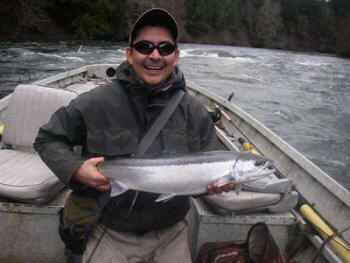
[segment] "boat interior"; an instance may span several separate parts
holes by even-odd
[[[46,123],[54,111],[67,104],[79,94],[90,90],[114,79],[105,72],[109,65],[101,65],[91,69],[81,69],[69,72],[28,85],[18,85],[10,96],[0,100],[0,122],[5,123],[0,145],[0,220],[11,222],[10,227],[0,224],[0,247],[7,247],[0,254],[0,262],[27,262],[28,254],[37,260],[32,262],[64,262],[64,249],[57,232],[58,216],[70,191],[54,175],[35,152],[32,145],[40,126]],[[272,178],[259,184],[246,184],[239,195],[234,192],[226,193],[219,196],[192,199],[192,207],[188,215],[190,227],[189,242],[193,258],[202,244],[212,241],[244,240],[251,226],[259,222],[266,223],[286,258],[300,259],[300,262],[309,262],[315,253],[319,253],[318,262],[342,262],[337,252],[326,243],[321,253],[317,249],[324,241],[311,231],[308,223],[295,209],[309,191],[305,191],[299,184],[300,176],[305,176],[295,166],[299,164],[291,161],[291,157],[280,152],[282,147],[274,148],[264,141],[252,138],[258,138],[261,134],[247,128],[247,124],[233,114],[227,116],[227,112],[233,112],[231,105],[225,108],[230,102],[215,100],[208,100],[199,89],[190,88],[189,92],[205,103],[214,120],[217,113],[221,114],[216,121],[217,134],[220,140],[219,150],[247,151],[242,142],[248,141],[256,153],[267,156],[275,161],[273,167],[276,171]],[[348,244],[349,235],[340,236],[346,258],[350,254]],[[20,233],[29,240],[35,240],[37,246],[42,246],[43,249],[33,248],[32,243],[24,240],[15,240],[13,236]],[[346,218],[350,207],[342,201],[339,210],[342,218]],[[339,223],[342,228],[347,224],[344,220]],[[8,242],[15,242],[15,247],[8,246]],[[330,199],[323,202],[330,206],[333,201],[328,203]],[[328,210],[324,216],[328,218],[328,214]],[[269,143],[273,144],[274,137]],[[310,188],[311,193],[316,190]],[[36,240],[43,237],[43,241]],[[343,212],[343,207],[348,207]],[[292,151],[289,147],[286,151]],[[316,180],[311,178],[312,183]]]

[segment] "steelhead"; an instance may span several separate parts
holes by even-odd
[[[111,196],[116,196],[130,189],[147,192],[162,194],[156,201],[166,200],[177,195],[196,195],[205,193],[208,185],[216,182],[221,186],[233,182],[240,186],[245,182],[259,179],[271,175],[274,171],[267,168],[271,163],[271,161],[263,157],[249,153],[242,153],[231,151],[214,151],[210,152],[200,152],[184,154],[166,154],[158,157],[124,158],[108,160],[99,164],[98,169],[102,174],[110,179],[112,187]]]

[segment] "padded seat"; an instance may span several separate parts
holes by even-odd
[[[51,171],[41,160],[38,155],[14,150],[8,150],[0,150],[0,167],[1,171],[0,182],[0,195],[9,199],[13,199],[27,203],[41,204],[46,202],[54,196],[63,186],[56,176],[53,175]]]
[[[47,203],[59,190],[63,188],[63,183],[56,177],[35,152],[33,146],[39,127],[46,123],[54,112],[62,106],[68,105],[71,100],[76,97],[75,93],[63,90],[33,85],[19,85],[15,89],[10,99],[6,110],[5,127],[2,139],[2,143],[12,145],[15,149],[0,149],[0,196],[26,203],[39,204]]]

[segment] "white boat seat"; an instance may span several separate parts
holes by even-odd
[[[283,193],[277,193],[255,192],[242,190],[238,195],[233,191],[227,192],[220,195],[214,195],[204,196],[203,199],[217,212],[223,214],[246,214],[256,212],[285,212],[295,208],[298,202],[298,193],[294,191]]]
[[[72,99],[76,97],[75,93],[63,90],[33,85],[19,85],[15,89],[9,101],[6,111],[4,132],[2,138],[2,142],[6,144],[12,145],[15,149],[4,149],[0,150],[0,196],[26,203],[40,204],[48,202],[63,186],[63,183],[56,177],[35,152],[33,147],[33,143],[38,132],[39,127],[46,123],[57,109],[68,104]]]

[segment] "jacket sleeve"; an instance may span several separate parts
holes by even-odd
[[[201,139],[200,146],[200,151],[212,151],[217,150],[218,145],[218,141],[216,133],[215,126],[211,119],[210,115],[209,115],[206,110],[206,114],[202,123],[199,133]]]
[[[48,123],[40,127],[38,134],[33,145],[36,150],[43,161],[64,184],[69,186],[73,186],[75,182],[71,182],[71,178],[74,173],[81,165],[86,160],[74,151],[74,146],[83,145],[86,137],[86,129],[84,121],[81,114],[77,108],[75,100],[74,100],[66,107],[62,107],[54,113]]]

